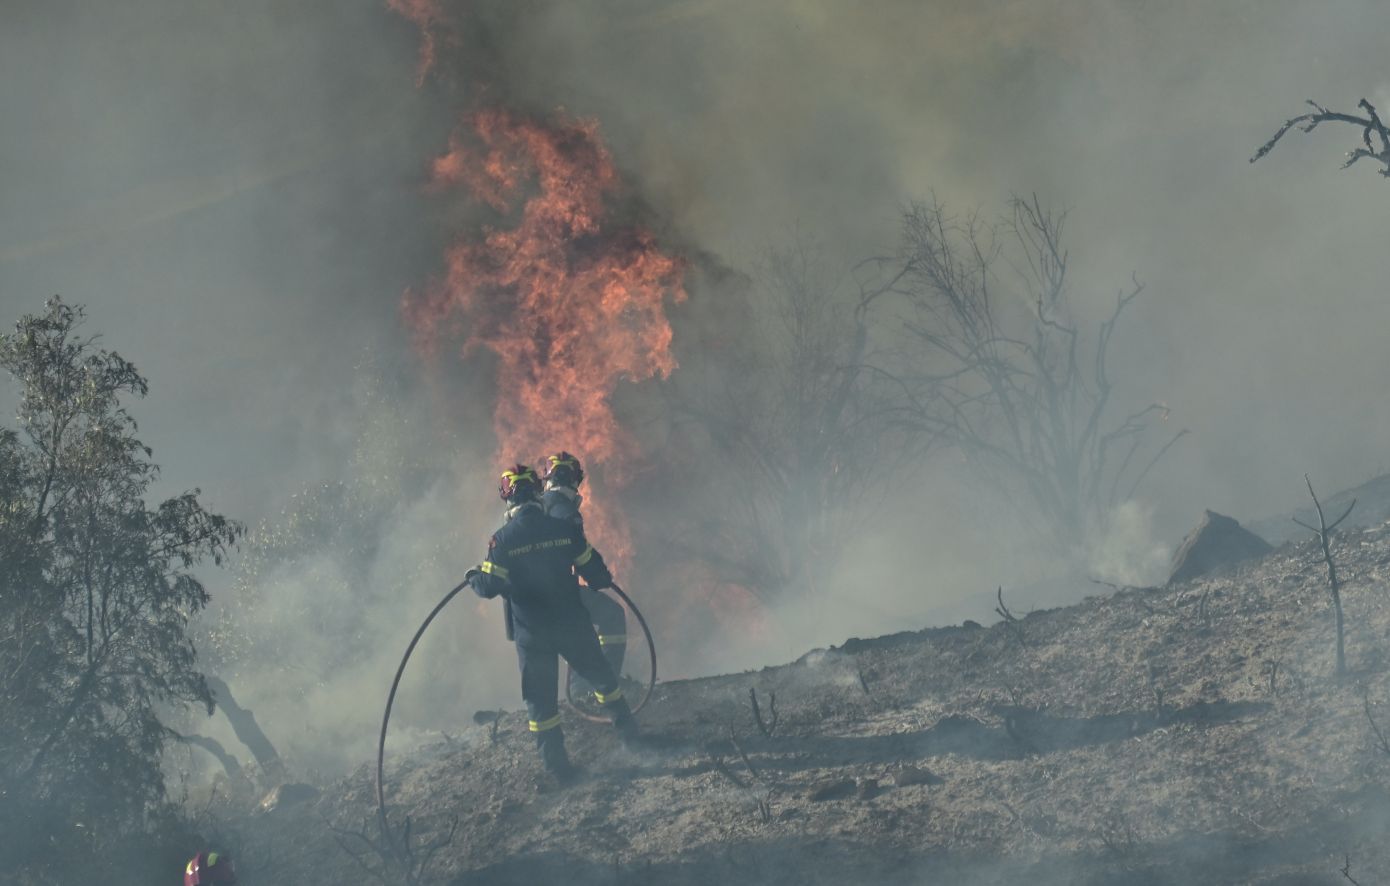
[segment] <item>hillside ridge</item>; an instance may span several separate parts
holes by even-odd
[[[566,716],[571,750],[586,776],[567,791],[552,790],[541,776],[522,713],[513,712],[388,761],[387,794],[397,832],[409,814],[417,863],[431,841],[439,843],[421,882],[469,884],[784,883],[1078,883],[1346,883],[1342,872],[1390,870],[1390,850],[1379,840],[1390,820],[1390,747],[1376,731],[1390,725],[1390,524],[1342,533],[1335,549],[1346,583],[1348,679],[1333,677],[1332,618],[1319,550],[1294,542],[1228,573],[1160,589],[1125,589],[993,624],[934,627],[845,642],[762,670],[662,683],[642,719],[652,746],[637,753],[622,749],[608,728]],[[365,766],[311,803],[219,824],[240,845],[245,882],[370,882],[384,860],[375,849],[375,797],[370,768]],[[274,876],[260,880],[257,858],[274,858]],[[763,723],[754,719],[749,691],[757,692]]]

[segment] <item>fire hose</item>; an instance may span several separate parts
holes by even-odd
[[[632,707],[633,714],[640,711],[650,698],[657,678],[657,658],[652,634],[639,609],[619,586],[613,584],[609,590],[613,591],[622,601],[633,615],[641,627],[647,644],[651,666],[650,674],[643,694]],[[566,699],[578,715],[592,722],[606,722],[607,718],[594,715],[585,711],[578,706],[573,694],[573,672],[566,661],[566,676],[565,683]]]
[[[425,631],[436,617],[454,597],[468,585],[468,578],[453,588],[439,601],[420,626],[407,647],[394,676],[385,707],[379,736],[376,777],[376,788],[380,826],[384,842],[394,850],[387,817],[384,793],[384,750],[390,716],[399,684],[408,661]],[[643,630],[651,660],[651,672],[644,692],[632,709],[634,714],[643,708],[652,695],[657,677],[657,661],[654,641],[650,630],[640,611],[624,591],[614,583],[609,589],[619,597],[632,613]],[[575,707],[576,712],[590,721],[606,722],[606,718],[594,717]],[[570,681],[567,676],[566,683],[567,699],[573,707],[575,702],[571,696]]]

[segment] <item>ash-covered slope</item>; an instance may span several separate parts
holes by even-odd
[[[434,857],[423,882],[486,884],[643,884],[1044,883],[1344,883],[1343,866],[1362,883],[1378,882],[1390,865],[1384,834],[1390,821],[1390,754],[1367,714],[1390,735],[1390,524],[1342,535],[1335,549],[1345,576],[1350,678],[1333,678],[1333,629],[1323,564],[1311,545],[1288,545],[1230,575],[1159,590],[1128,590],[986,628],[968,625],[851,641],[760,672],[664,684],[641,719],[657,747],[639,754],[623,751],[606,728],[567,720],[572,754],[587,772],[580,784],[561,792],[537,791],[537,765],[522,714],[505,715],[493,740],[487,725],[389,763],[388,777],[393,816],[410,813],[417,846],[458,820],[457,834]],[[360,839],[329,828],[376,833],[369,766],[307,805],[261,815],[238,825],[246,883],[373,882],[348,850],[374,868],[381,861]],[[762,735],[750,711],[749,690],[756,688],[766,721],[773,692],[779,719],[770,737]]]

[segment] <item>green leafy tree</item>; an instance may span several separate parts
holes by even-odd
[[[54,297],[42,314],[23,317],[13,334],[0,335],[0,364],[19,384],[18,429],[0,429],[0,793],[1,844],[20,857],[0,858],[0,870],[35,853],[38,845],[61,846],[79,824],[88,846],[145,828],[166,801],[160,757],[170,733],[162,719],[180,706],[213,706],[189,636],[189,618],[208,603],[207,591],[190,570],[207,558],[218,564],[242,531],[239,524],[203,509],[196,489],[149,508],[144,497],[159,472],[122,401],[147,394],[147,382],[130,362],[78,333],[85,312]],[[44,834],[43,842],[23,839],[26,826]]]

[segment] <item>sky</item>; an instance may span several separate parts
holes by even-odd
[[[401,293],[441,273],[444,246],[470,216],[428,188],[429,161],[444,150],[464,108],[480,96],[527,110],[596,118],[630,187],[647,202],[658,237],[695,246],[740,270],[793,231],[809,231],[842,266],[894,248],[902,206],[932,193],[954,208],[996,211],[1011,194],[1033,194],[1070,211],[1071,262],[1082,319],[1098,323],[1134,273],[1147,287],[1115,341],[1114,372],[1126,402],[1166,401],[1172,427],[1192,430],[1154,476],[1132,525],[1136,546],[1166,549],[1209,507],[1245,520],[1300,505],[1304,471],[1329,492],[1389,471],[1390,409],[1386,409],[1390,185],[1369,166],[1337,169],[1360,135],[1346,126],[1293,135],[1257,165],[1248,158],[1308,98],[1348,111],[1363,97],[1390,106],[1383,56],[1390,6],[1369,0],[1177,0],[1163,4],[1123,0],[764,0],[584,0],[474,4],[436,71],[417,86],[419,32],[379,1],[139,0],[116,4],[0,0],[0,324],[7,327],[54,292],[88,307],[90,327],[149,376],[151,396],[135,410],[169,493],[200,486],[208,505],[253,524],[281,512],[291,492],[350,472],[364,421],[363,366],[390,379],[387,396],[409,401],[433,446],[456,447],[465,479],[486,478],[491,404],[484,385],[454,387],[468,396],[440,404],[399,320]],[[970,491],[944,468],[902,507],[902,526],[932,529],[918,546],[908,529],[860,541],[895,571],[875,579],[885,589],[926,560],[937,578],[883,595],[849,622],[828,620],[740,663],[858,632],[931,623],[992,606],[980,566],[997,514],[960,515]],[[460,505],[470,531],[496,514],[432,491],[430,514]]]

